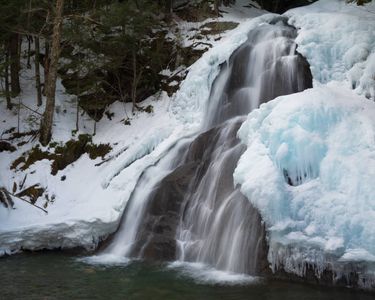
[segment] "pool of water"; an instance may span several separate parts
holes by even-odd
[[[212,299],[233,300],[251,299],[272,300],[289,299],[304,300],[315,299],[366,300],[375,299],[374,294],[364,293],[342,288],[327,288],[281,281],[247,280],[219,283],[212,280],[204,280],[204,271],[201,278],[199,271],[191,272],[182,271],[181,267],[173,268],[167,265],[134,262],[124,266],[99,266],[87,264],[70,255],[57,252],[42,252],[33,254],[25,254],[0,258],[0,299],[103,299],[141,299],[150,300],[197,299],[208,300]]]

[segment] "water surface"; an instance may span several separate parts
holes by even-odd
[[[243,280],[241,284],[222,284],[212,281],[202,281],[205,275],[200,276],[198,272],[182,272],[180,268],[172,268],[167,265],[153,264],[142,262],[134,262],[124,266],[93,266],[77,260],[77,257],[57,252],[43,252],[34,254],[23,254],[0,259],[0,299],[115,299],[143,299],[147,300],[200,299],[204,300],[219,299],[243,300],[248,299],[274,300],[288,299],[305,300],[314,299],[367,300],[374,299],[374,295],[355,291],[343,288],[329,288],[278,281],[249,281]]]

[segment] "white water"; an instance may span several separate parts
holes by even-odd
[[[119,229],[113,239],[109,244],[99,255],[93,258],[92,262],[107,263],[127,263],[128,260],[124,260],[123,257],[130,258],[132,249],[136,241],[136,238],[140,223],[142,220],[147,203],[148,197],[153,191],[158,183],[169,173],[170,173],[178,162],[180,151],[188,141],[182,140],[169,151],[167,153],[157,164],[147,169],[141,177],[132,195],[128,205],[125,210],[123,219]]]
[[[277,17],[274,24],[262,24],[250,32],[246,43],[233,53],[232,57],[223,66],[220,74],[214,83],[206,112],[205,123],[200,134],[193,139],[180,142],[155,165],[144,172],[136,187],[125,211],[119,230],[115,236],[94,261],[112,262],[114,260],[124,261],[124,257],[144,257],[146,252],[151,254],[175,251],[174,256],[181,262],[199,263],[227,272],[256,275],[264,265],[266,255],[264,229],[259,214],[234,185],[233,180],[233,173],[239,158],[244,150],[236,136],[237,131],[244,119],[234,117],[246,114],[261,103],[280,95],[297,92],[311,85],[311,74],[306,71],[306,64],[296,52],[296,47],[293,41],[295,30],[285,24],[285,19]],[[188,180],[187,186],[176,185],[183,189],[182,193],[169,192],[171,180],[164,180],[168,174],[173,183],[184,178]],[[169,211],[153,207],[154,203],[164,203],[165,198],[171,201],[176,210]],[[176,250],[172,250],[171,240],[160,240],[160,235],[165,238],[164,232],[175,233],[172,243],[176,244]],[[192,174],[186,166],[195,165]],[[159,189],[165,192],[158,193]]]
[[[232,117],[240,115],[245,115],[254,109],[259,107],[261,103],[266,102],[278,96],[304,90],[307,84],[303,68],[301,68],[301,57],[296,54],[296,45],[293,40],[296,34],[294,29],[284,24],[285,19],[279,18],[275,18],[276,24],[263,24],[254,29],[249,32],[247,42],[242,45],[235,53],[228,62],[224,64],[211,92],[210,100],[206,110],[206,115],[204,128],[208,129],[214,125],[217,125]]]
[[[240,156],[243,152],[243,148],[235,138],[236,128],[243,121],[233,119],[221,125],[214,141],[216,145],[209,145],[214,149],[207,160],[208,168],[202,168],[199,173],[205,172],[203,176],[199,177],[199,182],[193,182],[188,192],[181,210],[181,220],[177,231],[178,259],[185,262],[197,262],[210,265],[220,270],[231,272],[256,275],[264,263],[266,250],[263,242],[265,237],[261,219],[258,213],[249,202],[234,185],[232,174]],[[213,127],[236,115],[244,115],[261,104],[279,95],[292,93],[305,89],[310,84],[300,56],[296,54],[296,46],[293,41],[295,30],[287,26],[279,19],[276,25],[266,24],[260,26],[249,33],[248,41],[238,49],[224,66],[214,85],[207,110],[205,128]]]

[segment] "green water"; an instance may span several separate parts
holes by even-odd
[[[366,300],[375,299],[374,295],[352,291],[348,289],[322,288],[315,286],[275,281],[265,281],[256,284],[236,285],[206,284],[197,283],[196,279],[183,275],[180,271],[168,268],[164,265],[159,265],[136,262],[126,266],[109,267],[93,266],[77,261],[76,257],[54,252],[48,253],[24,254],[0,259],[0,299],[44,299],[131,299],[159,300],[187,299],[191,300],[198,299],[206,300],[215,299],[242,299],[278,300],[285,299],[315,299]]]

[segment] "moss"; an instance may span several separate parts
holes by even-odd
[[[19,168],[23,171],[27,169],[33,164],[37,161],[44,160],[42,159],[46,159],[50,160],[53,159],[55,155],[48,152],[44,152],[37,146],[36,146],[29,151],[24,153],[11,164],[11,169],[15,169],[19,167],[20,164],[24,164]]]
[[[52,168],[51,173],[52,175],[56,175],[59,170],[63,170],[65,167],[79,159],[86,151],[85,147],[91,140],[91,136],[86,134],[82,134],[78,136],[78,140],[70,140],[63,146],[57,146],[55,149],[55,155],[54,160],[51,167]]]
[[[152,105],[149,105],[145,107],[139,106],[137,107],[139,111],[145,112],[148,113],[153,113],[154,110]]]
[[[39,133],[38,130],[30,130],[32,131],[24,132],[13,132],[11,136],[10,135],[9,140],[12,140],[21,138],[27,136],[31,136],[29,135],[33,136],[37,135]]]
[[[52,161],[51,168],[51,174],[56,175],[58,171],[65,169],[69,165],[79,159],[84,153],[88,153],[91,160],[101,156],[104,160],[105,155],[109,153],[113,148],[108,144],[102,144],[96,145],[92,143],[92,137],[87,134],[80,134],[77,140],[70,140],[64,145],[58,145],[56,142],[49,146],[49,149],[53,148],[55,149],[54,153],[43,151],[37,146],[33,148],[29,151],[24,153],[11,164],[11,169],[19,168],[23,171],[29,168],[31,165],[40,160],[47,159]]]
[[[16,148],[11,144],[5,141],[1,141],[0,139],[0,152],[7,151],[12,152],[16,151]]]
[[[201,22],[208,18],[216,16],[215,11],[211,8],[210,3],[206,2],[200,2],[202,3],[197,3],[194,5],[190,5],[181,9],[176,11],[176,14],[182,19],[191,22]]]
[[[42,196],[45,190],[45,189],[39,186],[39,184],[35,184],[35,185],[29,187],[25,189],[16,195],[17,196],[23,198],[27,197],[33,204],[38,200],[38,198]]]
[[[222,33],[226,31],[231,30],[237,27],[238,25],[238,23],[234,22],[210,22],[203,25],[202,25],[200,29],[202,29],[201,33],[206,35],[208,34],[213,35]]]
[[[48,146],[49,149],[54,148],[55,148],[60,144],[57,142],[50,142]]]
[[[106,154],[107,155],[112,149],[112,147],[108,144],[101,144],[97,145],[91,144],[87,144],[85,148],[86,151],[89,155],[90,159],[95,159],[99,157],[101,157],[103,160]]]
[[[19,164],[24,163],[25,163],[26,159],[25,156],[21,156],[19,157],[15,160],[12,163],[10,168],[12,169],[16,169],[17,168]]]

